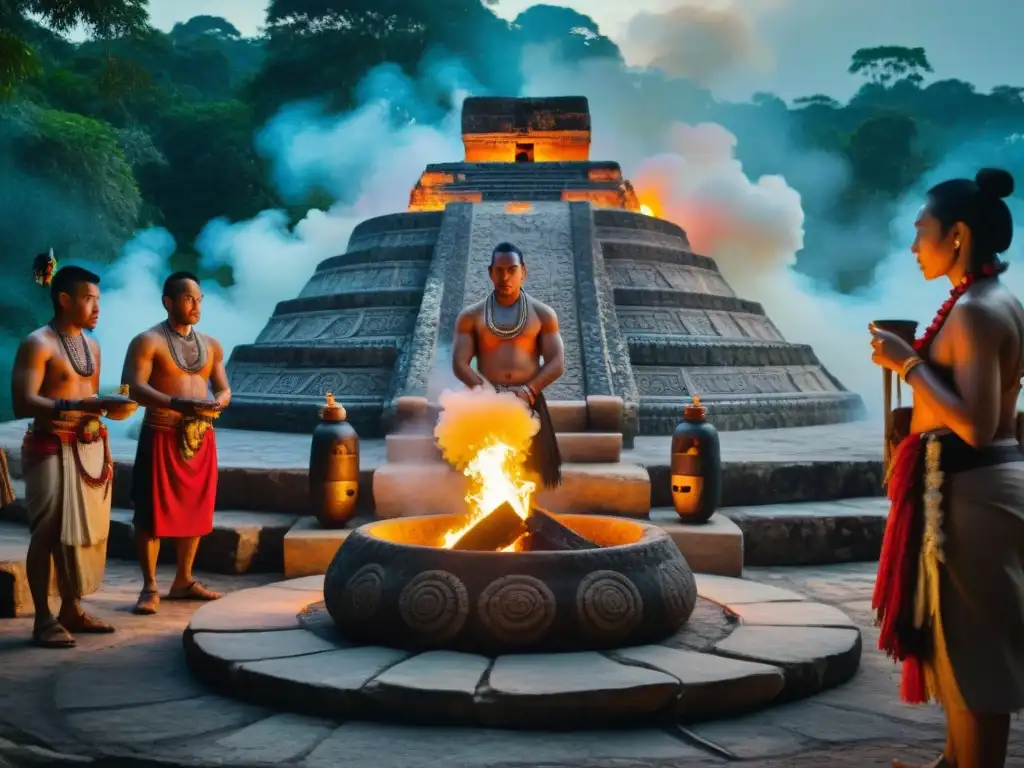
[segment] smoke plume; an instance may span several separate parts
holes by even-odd
[[[500,442],[522,457],[528,452],[530,442],[539,429],[539,423],[518,397],[509,392],[497,393],[485,387],[471,390],[447,390],[441,393],[438,403],[442,408],[434,435],[446,461],[460,471],[465,469],[483,447]]]
[[[654,68],[671,77],[687,78],[703,86],[710,86],[722,75],[744,68],[770,66],[771,52],[757,35],[755,21],[749,12],[733,3],[713,5],[695,2],[683,4],[662,13],[641,12],[635,15],[627,25],[620,46],[627,61],[632,64]]]

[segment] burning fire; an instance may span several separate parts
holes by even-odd
[[[443,538],[443,548],[451,548],[469,530],[482,519],[507,502],[524,521],[529,513],[531,496],[536,487],[534,483],[524,478],[524,456],[505,443],[495,442],[481,449],[462,472],[469,478],[471,489],[466,500],[470,507],[470,514],[459,528],[448,531]],[[514,544],[501,551],[514,551]]]
[[[526,478],[525,459],[530,443],[539,426],[534,416],[514,394],[477,389],[470,391],[445,391],[438,400],[442,408],[434,434],[445,459],[468,478],[470,488],[466,498],[470,513],[459,526],[445,533],[440,546],[451,549],[468,530],[507,502],[524,521],[529,514],[531,497],[536,488],[536,484]],[[502,551],[514,551],[514,543]]]
[[[655,216],[653,209],[649,206],[645,204],[641,204],[639,209],[642,214],[649,216]]]

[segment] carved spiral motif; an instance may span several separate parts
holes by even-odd
[[[623,636],[632,631],[641,620],[643,611],[643,602],[639,591],[630,579],[617,571],[599,570],[589,574],[581,582],[576,594],[577,610],[584,629],[591,634]]]
[[[478,614],[482,623],[493,635],[503,641],[513,643],[532,643],[541,640],[548,632],[554,620],[556,611],[556,598],[550,589],[539,579],[525,575],[510,575],[492,581],[482,592],[478,602]]]
[[[399,611],[405,623],[425,641],[440,642],[452,639],[463,628],[469,612],[469,601],[467,589],[454,574],[441,570],[430,570],[418,574],[403,589],[399,598]]]
[[[383,590],[385,569],[379,564],[367,564],[358,570],[348,581],[343,589],[342,606],[343,615],[349,620],[355,622],[364,621],[372,617],[377,611]]]
[[[670,621],[680,625],[690,617],[696,603],[696,584],[692,574],[679,561],[669,561],[659,566],[657,572],[662,598]]]

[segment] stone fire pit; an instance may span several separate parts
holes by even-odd
[[[437,546],[444,533],[458,523],[454,514],[389,520],[368,524],[354,531],[340,548],[325,576],[323,601],[342,635],[357,642],[411,650],[443,649],[484,654],[542,651],[578,651],[610,649],[656,642],[675,634],[690,618],[698,598],[694,575],[670,537],[658,527],[630,520],[583,515],[552,515],[562,524],[600,548],[575,551],[508,552],[458,551]]]

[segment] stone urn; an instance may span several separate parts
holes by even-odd
[[[692,404],[685,406],[683,420],[677,426],[673,434],[671,445],[671,473],[672,497],[675,510],[684,523],[704,524],[712,517],[720,503],[722,487],[722,474],[720,441],[717,429],[707,421],[707,409],[701,405],[699,397],[694,396]]]
[[[355,430],[346,420],[345,408],[336,403],[332,393],[326,393],[326,404],[320,410],[320,422],[315,429],[312,438],[308,479],[308,498],[310,510],[324,528],[340,528],[355,516],[359,481],[359,439]]]

